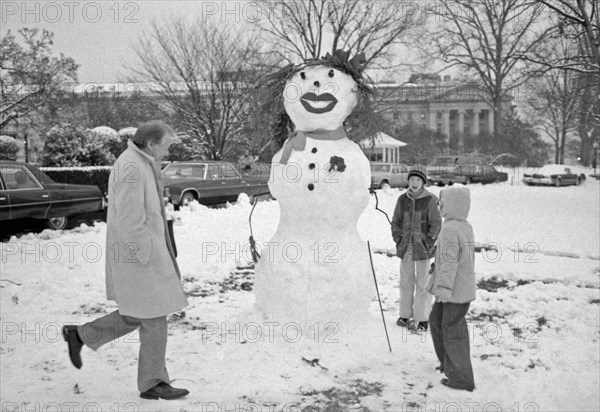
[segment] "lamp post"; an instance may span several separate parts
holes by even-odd
[[[594,144],[593,142],[594,155],[594,159],[593,163],[594,167],[594,173],[596,176],[598,156],[597,158],[598,152],[599,144],[598,140],[595,140]]]
[[[25,161],[27,163],[29,163],[28,138],[27,132],[24,132],[24,143]]]

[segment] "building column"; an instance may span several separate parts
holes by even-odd
[[[429,115],[429,128],[430,130],[435,131],[437,130],[437,111],[433,110],[430,110]]]
[[[475,109],[473,111],[473,116],[472,131],[472,135],[475,136],[479,135],[480,132],[479,127],[480,114],[481,110]]]
[[[464,122],[465,110],[460,109],[459,111],[458,109],[458,150],[462,150],[464,146]]]
[[[465,110],[461,110],[458,110],[458,132],[462,134],[464,133],[464,122]]]
[[[449,121],[450,115],[450,111],[445,109],[442,113],[442,133],[447,136],[446,137],[448,146],[449,146],[450,134],[450,119]]]
[[[493,134],[494,132],[494,113],[492,109],[488,110],[488,130],[490,134]]]

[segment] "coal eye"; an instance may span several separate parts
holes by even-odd
[[[301,72],[300,75],[303,80],[306,79],[306,76],[304,72]]]
[[[331,77],[334,77],[334,70],[330,70],[328,74],[330,78]]]

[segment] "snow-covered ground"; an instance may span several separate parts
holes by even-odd
[[[106,223],[62,232],[48,231],[16,237],[1,245],[1,296],[0,394],[2,411],[46,410],[131,411],[334,411],[338,410],[377,411],[472,411],[476,410],[547,411],[600,410],[600,185],[592,178],[580,187],[529,187],[521,184],[519,171],[502,184],[472,185],[471,219],[477,242],[493,244],[499,250],[476,253],[476,270],[480,288],[468,314],[476,389],[473,393],[451,390],[441,385],[430,334],[412,335],[397,327],[399,259],[374,252],[373,259],[393,351],[389,353],[382,325],[371,337],[370,342],[350,355],[329,354],[319,361],[327,370],[302,361],[302,340],[294,344],[293,331],[271,330],[281,338],[272,342],[264,336],[255,336],[256,326],[242,322],[253,304],[252,271],[247,268],[250,255],[248,246],[250,205],[243,196],[237,204],[214,210],[195,203],[179,212],[175,232],[184,286],[191,302],[183,317],[171,318],[167,364],[174,386],[189,388],[191,395],[175,402],[140,400],[136,386],[138,342],[136,332],[95,352],[83,349],[83,368],[79,371],[71,365],[59,331],[63,324],[87,322],[115,308],[114,304],[105,300],[104,269]],[[359,221],[359,231],[375,252],[394,248],[387,218],[375,208],[375,197]],[[279,209],[277,201],[258,202],[252,218],[254,237],[260,245],[268,241],[278,225]],[[401,190],[377,191],[379,207],[391,216]],[[373,318],[381,322],[374,286]],[[429,189],[438,195],[440,188],[433,187]]]

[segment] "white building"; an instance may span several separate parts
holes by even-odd
[[[444,82],[431,83],[379,84],[375,86],[384,106],[388,108],[384,113],[388,120],[395,124],[398,128],[408,124],[421,125],[431,130],[438,131],[446,135],[449,147],[459,150],[463,148],[465,136],[476,136],[482,133],[494,133],[494,112],[490,106],[491,96],[482,86],[474,82],[466,83],[450,82],[448,76]],[[512,98],[507,96],[505,100],[507,108],[511,103]]]

